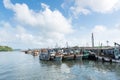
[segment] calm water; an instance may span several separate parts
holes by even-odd
[[[38,55],[37,57],[33,57],[32,55],[25,54],[21,52],[0,52],[0,80],[120,80],[120,64],[116,64],[104,63],[104,64],[100,62],[86,61],[70,61],[58,62],[52,61],[54,62],[46,61],[40,61]]]

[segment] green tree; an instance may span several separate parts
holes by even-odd
[[[6,46],[0,46],[0,51],[11,51],[14,50],[10,47]]]

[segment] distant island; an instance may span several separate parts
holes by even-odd
[[[0,51],[13,51],[13,49],[11,47],[7,46],[0,46]]]

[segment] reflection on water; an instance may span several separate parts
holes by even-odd
[[[48,67],[48,66],[51,67],[55,67],[52,69],[54,69],[58,68],[56,69],[60,70],[62,71],[60,72],[66,76],[68,80],[81,80],[79,79],[84,80],[120,80],[120,64],[114,63],[111,64],[109,63],[96,62],[92,61],[81,61],[77,60],[77,61],[72,60],[74,61],[69,61],[57,62],[53,61],[55,62],[47,61],[40,61],[40,65],[41,64]]]
[[[62,61],[40,61],[38,56],[35,56],[37,57],[31,55],[25,54],[21,52],[1,52],[0,55],[0,80],[34,80],[120,80],[120,64],[118,63],[111,63],[113,64],[107,63],[98,62],[83,60],[85,61],[80,60]]]

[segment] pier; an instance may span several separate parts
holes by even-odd
[[[40,60],[53,60],[51,61],[56,60],[70,60],[83,59],[99,61],[108,62],[120,62],[120,44],[119,44],[115,42],[114,41],[114,46],[108,46],[108,40],[107,42],[107,46],[102,46],[102,43],[101,46],[95,46],[94,43],[94,37],[93,32],[91,38],[92,43],[92,47],[77,47],[79,46],[72,47],[68,47],[68,42],[67,44],[66,42],[67,46],[66,48],[52,48],[36,49],[30,49],[22,51],[26,53],[24,54],[33,54],[31,55],[35,56],[39,55]]]
[[[113,47],[109,46],[99,47],[77,47],[61,48],[55,48],[47,49],[49,48],[43,49],[29,49],[22,52],[25,52],[25,54],[32,54],[33,56],[37,56],[39,55],[40,60],[52,60],[50,61],[57,60],[75,60],[82,59],[93,60],[97,61],[110,62],[120,62],[120,48],[119,46],[115,46],[118,44],[114,44],[116,45]]]

